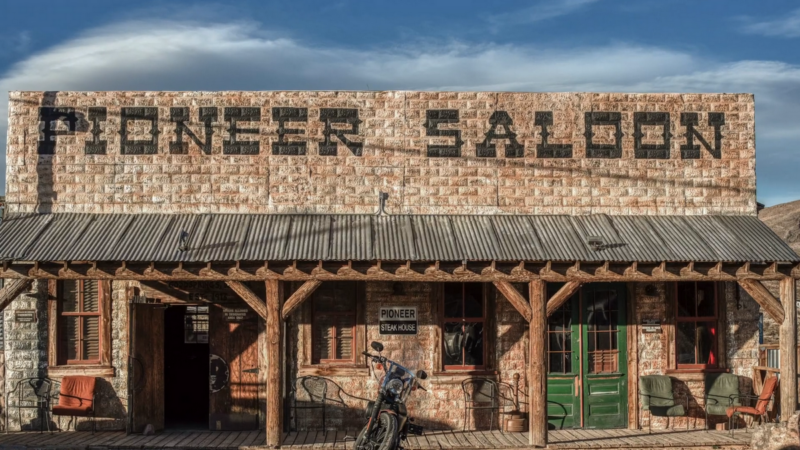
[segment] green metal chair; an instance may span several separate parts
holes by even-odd
[[[641,402],[641,410],[650,412],[650,419],[648,422],[648,434],[651,430],[652,416],[667,417],[667,426],[669,429],[669,419],[672,417],[682,417],[687,415],[688,409],[688,396],[684,393],[674,392],[672,386],[672,381],[669,376],[659,375],[640,376],[639,387],[639,393]],[[676,401],[675,397],[683,401],[681,402]]]
[[[728,421],[728,428],[732,430],[732,418],[727,415],[728,408],[733,408],[741,405],[739,386],[739,376],[728,373],[708,373],[705,377],[705,387],[704,404],[706,420],[706,429],[708,429],[708,416],[724,416]]]

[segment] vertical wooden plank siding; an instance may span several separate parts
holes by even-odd
[[[271,448],[276,448],[280,447],[283,430],[283,407],[281,383],[282,362],[281,357],[281,344],[282,322],[281,317],[282,283],[278,280],[271,279],[266,281],[266,293],[267,315],[266,325],[268,366],[267,371],[267,409],[266,432],[266,445]]]
[[[787,277],[780,280],[780,298],[785,314],[784,320],[780,327],[780,359],[781,379],[780,388],[781,410],[781,422],[787,422],[796,409],[797,403],[797,332],[795,279]]]
[[[529,444],[538,447],[545,447],[547,443],[548,426],[547,419],[547,348],[546,343],[547,335],[546,295],[545,282],[541,280],[530,281],[529,290],[529,296],[532,313],[529,329],[530,336],[529,352],[530,350],[529,367],[530,415],[529,420]]]
[[[628,292],[627,311],[627,346],[628,378],[628,429],[638,429],[638,419],[639,405],[638,384],[639,380],[638,373],[638,340],[639,332],[637,312],[637,303],[635,283],[627,283]]]

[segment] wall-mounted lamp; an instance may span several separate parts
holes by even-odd
[[[598,236],[588,236],[586,239],[587,243],[594,251],[598,251],[602,249],[604,245],[604,242],[602,237]]]
[[[186,230],[182,230],[179,237],[179,250],[182,251],[186,251],[189,249],[188,246],[188,242],[189,234]]]

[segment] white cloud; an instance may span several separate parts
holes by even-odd
[[[796,9],[785,16],[774,20],[762,21],[756,21],[744,24],[743,31],[747,33],[775,37],[795,38],[800,37],[800,9]],[[749,18],[742,19],[748,21],[753,20]]]
[[[530,7],[519,10],[492,16],[489,19],[495,28],[506,25],[532,24],[570,14],[590,4],[595,3],[600,0],[547,0],[541,1]]]
[[[424,47],[417,45],[371,50],[312,46],[271,34],[252,23],[228,23],[214,24],[170,21],[154,22],[124,22],[95,30],[27,58],[0,77],[0,94],[10,90],[185,90],[374,89],[418,89],[545,91],[749,92],[756,93],[760,186],[766,191],[800,198],[800,189],[780,161],[797,153],[790,145],[800,140],[800,129],[795,122],[800,115],[800,66],[768,61],[721,62],[670,49],[619,44],[599,47],[543,50],[533,47],[491,45],[473,46],[454,44]],[[0,142],[5,142],[7,122],[0,123]],[[0,102],[0,117],[7,117],[7,102]]]

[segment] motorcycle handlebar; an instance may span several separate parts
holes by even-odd
[[[362,354],[363,355],[373,359],[374,360],[382,363],[383,362],[387,359],[386,358],[378,355],[374,355],[366,351],[363,351]]]

